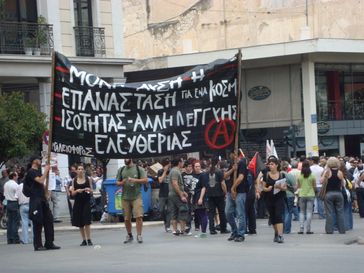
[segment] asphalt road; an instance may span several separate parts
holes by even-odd
[[[125,229],[118,225],[102,226],[98,224],[93,225],[92,238],[94,243],[93,247],[79,247],[81,240],[77,230],[68,230],[64,225],[56,225],[55,243],[61,246],[61,250],[54,251],[34,252],[31,245],[6,245],[6,235],[0,235],[0,273],[38,272],[124,272],[156,272],[160,273],[183,272],[199,273],[212,272],[226,273],[235,272],[261,273],[265,272],[280,273],[314,272],[325,273],[341,273],[362,272],[364,265],[364,246],[353,242],[360,236],[364,236],[364,219],[360,219],[355,216],[355,230],[348,232],[344,235],[337,234],[329,235],[324,234],[324,220],[313,220],[313,235],[298,235],[298,222],[293,223],[293,233],[285,236],[285,244],[272,243],[273,233],[266,220],[258,220],[258,236],[247,236],[246,241],[242,243],[227,242],[228,235],[210,235],[206,238],[184,237],[174,237],[170,234],[163,231],[161,225],[157,223],[148,223],[143,232],[144,243],[140,245],[136,242],[126,245],[122,243],[126,235]]]

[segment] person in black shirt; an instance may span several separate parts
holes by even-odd
[[[280,172],[280,162],[275,158],[271,158],[268,160],[269,172],[263,178],[263,190],[266,195],[266,203],[269,214],[269,218],[270,222],[273,226],[274,230],[274,242],[280,243],[284,243],[283,234],[283,216],[285,208],[285,201],[287,185],[281,184],[276,184],[277,181],[283,178]],[[275,188],[279,192],[274,193]]]
[[[54,239],[54,235],[53,216],[49,207],[48,201],[45,192],[45,183],[44,183],[49,172],[50,166],[48,165],[45,166],[43,176],[40,170],[41,166],[41,161],[39,157],[32,157],[30,162],[31,166],[27,173],[26,178],[26,184],[30,186],[30,200],[29,217],[33,223],[33,243],[35,251],[50,250],[61,249],[53,243]],[[41,233],[44,226],[45,238],[45,243],[43,247]]]
[[[245,210],[246,194],[247,190],[246,186],[247,168],[247,163],[245,158],[239,160],[236,152],[232,151],[230,154],[230,158],[232,162],[230,169],[223,175],[226,180],[227,189],[226,206],[225,211],[227,220],[232,228],[232,234],[228,239],[229,241],[242,242],[245,240],[246,224],[246,214]],[[237,170],[237,178],[235,179],[233,178],[235,170]]]
[[[216,213],[216,209],[218,210],[220,222],[220,233],[224,234],[229,232],[226,227],[227,226],[227,222],[225,214],[225,198],[227,191],[223,173],[219,168],[217,159],[212,159],[211,164],[210,170],[208,172],[209,178],[208,182],[206,186],[206,194],[208,201],[209,230],[211,235],[217,234],[215,226],[214,219]]]
[[[170,160],[167,158],[162,161],[163,169],[159,170],[157,175],[159,184],[160,184],[159,195],[159,205],[161,216],[164,222],[165,230],[167,232],[171,232],[170,225],[170,214],[168,209],[168,205],[169,183],[169,174],[171,163],[170,165]]]

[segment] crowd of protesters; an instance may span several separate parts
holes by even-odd
[[[304,157],[287,160],[280,160],[274,156],[268,156],[264,168],[257,170],[250,170],[248,159],[240,156],[238,152],[231,151],[227,159],[215,158],[204,160],[178,158],[161,160],[162,167],[157,174],[151,175],[149,171],[150,164],[141,161],[125,160],[125,167],[120,168],[116,180],[118,185],[123,186],[122,204],[127,235],[125,243],[133,242],[131,226],[132,217],[137,218],[137,242],[143,243],[142,232],[143,204],[140,191],[141,185],[147,183],[147,175],[155,180],[153,188],[159,188],[158,200],[160,216],[164,223],[164,230],[174,236],[190,236],[194,233],[195,237],[204,238],[218,233],[229,234],[228,241],[243,242],[247,234],[257,234],[256,219],[267,218],[274,231],[273,242],[284,243],[283,235],[291,233],[291,221],[299,221],[299,234],[313,234],[311,223],[314,213],[318,214],[319,219],[325,219],[324,231],[329,235],[337,231],[342,234],[353,228],[353,213],[359,213],[360,218],[364,218],[364,171],[362,158],[352,157]],[[35,170],[40,167],[39,158],[33,158],[28,170],[19,167],[3,170],[0,182],[0,193],[2,205],[6,203],[8,220],[7,229],[7,244],[31,243],[33,238],[34,250],[59,249],[53,243],[53,222],[60,222],[57,204],[59,200],[58,191],[66,191],[67,200],[72,224],[80,229],[81,239],[81,246],[92,245],[90,227],[92,221],[100,219],[101,214],[95,219],[91,214],[91,208],[97,201],[101,206],[101,194],[103,190],[103,172],[102,167],[78,165],[72,165],[69,169],[69,176],[62,179],[56,169],[56,189],[51,190],[50,195],[51,207],[44,199],[44,189],[32,189],[40,196],[43,217],[49,217],[46,221],[33,223],[33,236],[28,233],[29,227],[37,218],[29,215],[32,210],[32,198],[24,195],[23,186],[30,178],[40,185],[49,171],[49,167],[44,169],[44,173]],[[43,225],[46,231],[46,242],[44,246],[39,238]],[[23,229],[20,238],[17,231],[20,224]]]

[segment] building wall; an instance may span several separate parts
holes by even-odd
[[[364,9],[364,1],[352,0],[323,0],[317,1],[307,0],[308,5],[306,18],[306,0],[194,0],[174,1],[152,0],[123,0],[124,16],[124,31],[125,53],[127,57],[143,59],[153,57],[187,53],[207,51],[283,42],[312,38],[339,38],[364,39],[363,27],[364,21],[360,19]]]

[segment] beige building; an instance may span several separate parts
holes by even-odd
[[[117,82],[124,81],[124,66],[133,62],[131,58],[125,58],[122,28],[123,10],[121,0],[0,0],[0,94],[6,94],[7,92],[20,91],[24,92],[26,100],[31,102],[44,112],[49,115],[51,86],[51,53],[53,49],[67,56],[75,65],[111,82]],[[67,175],[68,157],[60,154],[58,159],[60,163],[62,177]]]
[[[364,156],[364,117],[362,113],[364,108],[364,24],[361,15],[364,9],[364,1],[345,0],[222,0],[180,1],[170,0],[123,0],[125,53],[129,56],[138,59],[133,65],[128,67],[127,77],[136,80],[145,78],[170,76],[182,72],[190,66],[207,63],[219,58],[231,58],[240,48],[243,54],[242,87],[241,146],[247,151],[253,154],[256,150],[265,152],[266,139],[274,139],[279,155],[283,157],[295,153],[311,155],[324,154],[334,154]]]
[[[364,23],[362,16],[364,9],[364,1],[352,0],[218,0],[185,0],[181,1],[173,0],[123,0],[125,52],[126,56],[138,59],[143,59],[161,56],[165,56],[252,46],[295,41],[305,39],[325,38],[356,39],[364,39]]]

